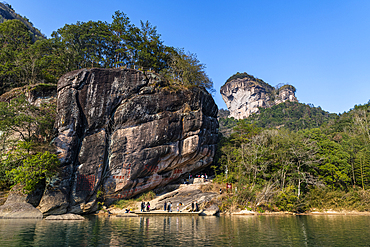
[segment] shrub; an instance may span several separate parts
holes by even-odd
[[[284,190],[280,191],[276,198],[275,199],[275,203],[279,210],[284,211],[290,211],[288,212],[296,211],[297,204],[298,200],[298,198],[294,190],[294,188],[293,186],[289,186]]]

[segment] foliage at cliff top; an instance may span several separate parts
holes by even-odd
[[[98,21],[78,22],[74,24],[67,24],[53,33],[50,39],[35,40],[24,22],[17,19],[7,20],[0,24],[0,94],[17,87],[38,82],[56,83],[61,75],[71,71],[83,68],[134,68],[144,71],[153,71],[162,76],[169,82],[187,87],[192,86],[201,86],[209,90],[213,89],[212,81],[205,72],[205,65],[200,62],[195,55],[182,49],[166,46],[160,37],[155,26],[151,25],[148,21],[140,23],[140,28],[133,25],[124,13],[117,11],[112,17],[112,23]]]
[[[284,85],[279,86],[281,85],[278,85],[274,88],[277,88],[277,91],[280,91],[285,89],[289,89],[293,91],[294,93],[296,92],[296,88],[293,86],[289,84],[282,84]]]
[[[224,85],[223,86],[232,81],[233,80],[239,79],[243,79],[246,78],[255,82],[269,90],[274,90],[274,88],[272,86],[265,82],[261,79],[257,78],[252,75],[249,74],[245,72],[242,73],[238,72],[237,73],[228,78]]]
[[[281,83],[277,85],[274,87],[269,84],[265,82],[261,79],[257,78],[252,75],[249,74],[245,72],[242,73],[238,72],[237,73],[228,78],[224,85],[222,86],[224,86],[230,82],[237,79],[242,79],[246,78],[252,81],[253,81],[266,89],[268,90],[266,91],[273,92],[273,90],[276,94],[280,93],[278,92],[285,89],[289,89],[293,91],[294,92],[296,92],[296,88],[293,86],[289,84],[283,84]]]

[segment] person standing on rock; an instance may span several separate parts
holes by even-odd
[[[164,205],[164,211],[168,210],[167,209],[167,202],[165,200]]]
[[[145,203],[143,200],[141,203],[141,212],[145,211]]]
[[[148,201],[146,205],[147,206],[147,210],[149,213],[150,209],[150,203]]]
[[[199,210],[199,206],[197,200],[195,203],[196,212],[200,211]]]
[[[191,204],[192,208],[192,212],[194,212],[194,201],[192,201],[192,206]]]
[[[171,201],[169,201],[167,208],[168,212],[171,212]]]

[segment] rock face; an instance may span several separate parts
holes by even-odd
[[[217,141],[218,124],[217,119],[217,108],[212,97],[204,90],[197,88],[186,90],[173,90],[160,86],[164,83],[155,74],[126,69],[85,69],[71,72],[61,77],[58,83],[58,102],[56,126],[58,133],[55,143],[61,163],[59,174],[47,183],[46,189],[38,207],[44,215],[70,213],[88,213],[96,210],[98,196],[108,204],[118,199],[131,197],[159,186],[163,186],[187,173],[207,166],[212,162]]]
[[[247,76],[243,78],[239,78],[228,81],[225,85],[221,87],[220,92],[230,112],[230,117],[234,117],[236,119],[243,119],[254,113],[258,113],[260,107],[265,108],[271,107],[274,105],[279,104],[288,100],[293,101],[298,101],[295,96],[295,88],[290,85],[285,85],[277,89],[276,89],[259,79],[257,79],[252,76]]]
[[[172,210],[176,212],[177,204],[181,203],[183,205],[179,205],[179,209],[184,212],[192,210],[192,202],[197,202],[201,211],[206,204],[219,196],[219,194],[211,191],[202,191],[202,184],[191,184],[187,185],[181,184],[178,188],[171,192],[162,195],[156,198],[150,202],[151,208],[158,210],[163,210],[165,202],[172,202]],[[217,209],[214,207],[207,207],[208,212],[204,215],[212,215],[216,213],[216,211],[210,212]]]

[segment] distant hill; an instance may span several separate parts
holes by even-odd
[[[21,21],[25,24],[32,34],[32,37],[33,41],[40,39],[46,38],[47,37],[43,34],[42,34],[40,30],[34,27],[33,24],[27,17],[17,14],[10,4],[4,2],[0,3],[0,23],[2,23],[6,21],[7,20],[11,20],[16,19]]]
[[[260,108],[260,114],[253,114],[243,120],[237,120],[233,118],[221,117],[219,118],[220,132],[228,136],[238,121],[246,121],[259,127],[266,128],[286,128],[294,131],[319,127],[324,124],[337,118],[337,114],[327,112],[321,109],[321,107],[314,107],[313,105],[287,101],[280,104],[273,106],[270,108]]]

